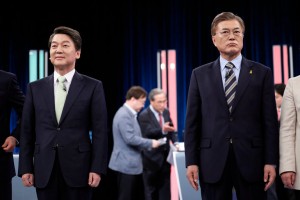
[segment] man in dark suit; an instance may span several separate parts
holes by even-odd
[[[107,114],[105,98],[102,82],[79,73],[75,69],[76,60],[80,58],[82,41],[79,32],[68,27],[57,27],[49,38],[50,60],[54,67],[54,73],[46,78],[32,82],[28,84],[26,98],[24,106],[21,130],[20,143],[19,175],[22,179],[24,186],[35,186],[37,194],[38,200],[52,200],[56,199],[73,200],[87,200],[91,198],[91,189],[99,185],[102,175],[106,173],[107,167]],[[66,94],[66,98],[60,119],[55,110],[55,99],[60,88],[57,82],[59,76],[64,76],[66,79],[62,88]]]
[[[141,128],[142,134],[144,138],[155,139],[160,139],[165,138],[165,144],[156,149],[146,150],[143,151],[143,175],[145,190],[145,200],[165,200],[171,198],[170,185],[170,171],[171,165],[167,161],[168,154],[170,149],[169,143],[170,141],[173,143],[177,142],[177,137],[175,133],[175,129],[172,124],[172,122],[169,111],[166,107],[167,102],[167,98],[165,93],[162,89],[154,88],[149,93],[148,97],[150,104],[146,109],[141,112],[138,118],[139,123]]]
[[[260,200],[265,198],[266,191],[273,183],[276,177],[275,166],[278,161],[278,126],[274,93],[272,72],[270,68],[256,62],[247,59],[241,55],[245,28],[244,22],[240,17],[230,12],[222,12],[215,17],[211,25],[212,41],[220,53],[220,57],[211,63],[205,64],[193,70],[191,77],[188,95],[184,138],[187,172],[187,177],[189,182],[196,191],[199,187],[199,181],[203,200],[225,199],[232,199],[232,191],[234,187],[238,199]]]
[[[1,173],[0,178],[0,200],[12,200],[12,184],[11,179],[16,175],[13,158],[13,151],[17,144],[19,140],[20,132],[20,120],[22,113],[23,105],[25,97],[23,93],[18,84],[16,75],[11,73],[0,70],[0,142],[1,146],[0,155],[0,169]],[[16,111],[18,119],[17,120],[16,125],[11,132],[10,127],[11,114],[12,110]]]

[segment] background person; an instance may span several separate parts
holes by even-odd
[[[299,122],[300,114],[300,92],[299,88],[300,80],[300,75],[289,79],[285,89],[283,97],[281,106],[280,125],[280,136],[279,140],[280,152],[279,172],[281,179],[283,183],[285,188],[293,189],[296,199],[300,199],[300,178],[299,174],[300,168],[300,158],[299,154],[300,142],[300,120]]]
[[[275,182],[270,188],[267,192],[267,199],[270,200],[276,200],[280,199],[285,200],[289,199],[287,195],[288,190],[284,188],[281,180],[280,177],[278,177]],[[277,109],[278,121],[280,121],[281,108],[282,100],[285,88],[285,84],[283,83],[276,83],[278,84],[274,84],[274,90],[276,106]],[[278,175],[279,171],[279,167],[276,167],[276,172]]]
[[[171,198],[170,183],[171,164],[167,162],[167,158],[170,150],[170,146],[169,142],[173,143],[177,142],[177,136],[175,132],[175,128],[173,126],[169,111],[166,107],[167,97],[165,93],[162,89],[158,88],[153,88],[150,92],[148,96],[149,102],[150,100],[150,105],[139,114],[138,120],[141,128],[142,134],[144,138],[155,139],[160,139],[165,138],[167,142],[159,147],[159,148],[148,151],[148,150],[143,151],[143,177],[145,189],[145,200],[166,200]],[[160,122],[160,114],[161,116],[161,125]]]
[[[281,106],[284,92],[286,85],[283,83],[279,83],[274,85],[275,97],[277,111],[278,117],[278,121],[280,121],[281,110]]]
[[[142,176],[143,168],[141,151],[144,149],[150,150],[159,147],[160,143],[158,140],[152,139],[147,139],[142,137],[141,130],[137,120],[137,116],[141,109],[143,108],[146,101],[147,92],[140,86],[133,86],[126,92],[126,100],[122,107],[119,108],[113,119],[113,143],[114,141],[113,149],[109,163],[109,168],[113,170],[116,174],[117,181],[116,190],[118,200],[139,200],[144,199],[144,192]]]
[[[284,186],[280,177],[280,175],[277,179],[276,177],[276,184],[272,184],[276,186],[273,187],[276,188],[277,196],[279,200],[296,200],[295,197],[294,190],[286,188]],[[275,98],[277,110],[278,118],[278,119],[280,123],[281,107],[282,101],[286,85],[283,83],[278,83],[274,85],[275,94]],[[279,167],[277,167],[276,170],[277,173],[279,173]],[[271,197],[273,196],[275,195],[271,195]],[[275,198],[271,198],[269,199],[273,199]]]

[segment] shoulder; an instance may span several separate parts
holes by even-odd
[[[214,66],[218,65],[217,62],[218,61],[213,61],[215,62],[210,62],[199,66],[194,69],[193,70],[194,73],[197,73],[209,70],[213,68]]]
[[[75,72],[74,77],[75,78],[83,79],[83,80],[91,82],[101,82],[101,80],[99,80],[93,77],[83,74],[79,73],[80,72]]]
[[[125,106],[121,106],[117,111],[114,116],[113,119],[113,124],[115,125],[121,123],[127,123],[127,122],[132,120],[133,116],[133,115],[129,109]]]
[[[288,82],[292,82],[290,83],[296,82],[300,82],[300,75],[297,76],[289,78]]]
[[[71,85],[75,85],[74,87],[84,86],[86,88],[98,90],[102,90],[100,91],[104,92],[104,88],[102,83],[103,82],[99,80],[90,76],[84,74],[78,73],[76,70],[72,79]]]
[[[287,88],[295,86],[298,86],[300,83],[300,75],[297,75],[299,76],[289,78],[287,84],[286,88],[287,86]]]
[[[192,77],[196,78],[200,80],[202,80],[209,77],[214,76],[215,74],[220,72],[220,62],[219,58],[212,62],[211,62],[201,65],[194,69],[193,69],[192,73]]]
[[[168,108],[165,108],[163,112],[164,113],[165,113],[169,114],[170,112]]]
[[[51,82],[53,83],[53,75],[52,75],[39,79],[35,80],[28,83],[29,86],[33,86],[40,85]]]
[[[3,76],[13,77],[16,76],[14,73],[1,70],[0,71],[0,75]]]
[[[251,68],[255,68],[259,70],[266,71],[271,71],[271,68],[259,62],[247,59],[243,57],[242,62],[242,66],[246,66]]]
[[[120,107],[115,114],[114,118],[121,118],[125,116],[130,116],[130,111],[127,107],[123,105],[123,106]]]
[[[2,81],[5,80],[16,79],[16,75],[13,73],[1,70],[0,71],[0,78]]]
[[[145,115],[149,113],[149,111],[152,112],[149,106],[148,107],[142,110],[139,115]]]
[[[152,112],[153,113],[149,107],[148,107],[144,109],[138,114],[138,119],[141,120],[145,121],[143,120],[149,120],[150,119],[149,116]]]

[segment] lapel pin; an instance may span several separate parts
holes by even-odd
[[[249,73],[252,74],[252,68]]]

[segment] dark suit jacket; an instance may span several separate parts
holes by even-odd
[[[141,128],[142,134],[144,138],[155,139],[159,139],[167,136],[167,140],[166,144],[154,149],[148,150],[144,150],[143,153],[143,164],[144,168],[147,168],[151,170],[157,170],[161,168],[163,164],[166,160],[170,147],[169,146],[169,141],[170,139],[173,143],[177,141],[177,136],[174,132],[170,132],[165,135],[162,132],[161,126],[160,125],[154,114],[151,110],[149,106],[145,109],[139,114],[138,119]],[[168,109],[165,109],[163,113],[163,117],[165,122],[172,122],[171,118],[170,117],[170,113]]]
[[[20,144],[19,176],[25,173],[33,173],[35,177],[35,186],[41,188],[45,187],[49,180],[57,151],[59,162],[63,176],[67,184],[72,187],[78,187],[87,186],[89,172],[95,172],[99,174],[105,174],[107,167],[107,113],[104,92],[102,82],[75,72],[67,96],[60,121],[58,124],[55,116],[54,93],[54,84],[53,75],[28,84],[26,98],[24,106],[21,131]],[[91,129],[93,136],[91,141],[89,132]]]
[[[20,118],[22,114],[23,105],[25,97],[23,93],[18,84],[16,75],[11,73],[0,70],[0,146],[2,145],[8,136],[12,135],[19,141],[20,129]],[[6,181],[10,181],[12,177],[16,175],[15,171],[13,159],[13,153],[6,153],[1,146],[0,153],[0,170],[1,174],[0,179],[1,182]],[[11,112],[13,108],[16,112],[18,117],[18,121],[16,122],[16,126],[11,133],[10,128],[10,124]]]
[[[198,164],[200,178],[206,182],[214,183],[220,179],[224,168],[229,148],[231,137],[233,142],[232,144],[238,167],[243,177],[248,181],[263,181],[263,164],[274,164],[278,163],[278,126],[275,102],[273,77],[271,69],[258,63],[243,58],[235,97],[231,115],[229,112],[225,97],[220,70],[220,63],[219,58],[215,61],[199,67],[193,70],[191,77],[188,96],[185,130],[184,140],[185,144],[186,165]]]

